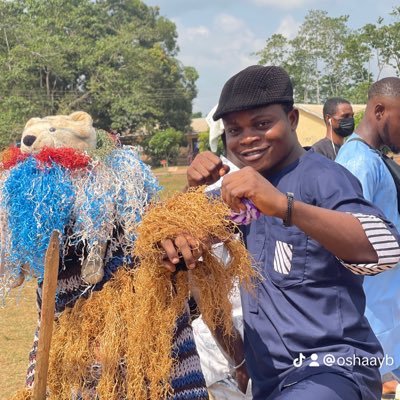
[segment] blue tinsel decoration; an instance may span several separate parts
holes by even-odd
[[[151,171],[150,167],[142,161],[136,153],[128,148],[122,147],[124,148],[113,150],[105,160],[105,164],[118,176],[122,171],[126,173],[129,171],[132,176],[136,173],[138,182],[142,183],[141,193],[136,195],[140,200],[142,207],[149,203],[152,198],[162,189],[159,185],[157,180]],[[136,222],[140,222],[141,216],[142,208],[137,209],[133,209],[127,206],[127,196],[128,192],[124,186],[124,181],[122,187],[114,192],[114,200],[116,204],[117,214],[122,216],[126,213],[135,213],[136,218]]]
[[[89,251],[92,247],[113,240],[112,250],[120,249],[125,257],[129,256],[135,239],[134,224],[140,222],[143,213],[149,201],[161,189],[147,164],[141,161],[137,154],[128,147],[112,150],[104,161],[104,165],[97,168],[95,164],[80,173],[71,175],[70,170],[55,163],[48,165],[39,164],[34,157],[30,157],[12,169],[4,184],[3,193],[4,204],[1,206],[6,209],[8,228],[10,233],[4,246],[7,250],[6,263],[11,273],[16,276],[24,264],[29,264],[33,274],[42,280],[44,273],[44,258],[51,234],[55,229],[64,234],[68,226],[68,238],[64,237],[61,246],[61,257],[65,251],[64,246],[77,245],[82,241]],[[121,235],[112,237],[116,227],[129,229]],[[105,259],[107,263],[112,254],[108,254]]]
[[[11,170],[4,187],[6,208],[8,212],[8,224],[11,236],[10,250],[8,256],[10,264],[15,266],[17,274],[23,264],[28,263],[32,271],[39,279],[43,279],[44,269],[44,258],[51,234],[55,229],[62,233],[69,222],[74,201],[74,190],[68,170],[54,163],[49,166],[39,165],[33,157],[29,158]]]

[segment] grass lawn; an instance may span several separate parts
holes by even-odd
[[[159,178],[160,184],[163,188],[161,195],[162,199],[163,198],[169,197],[173,192],[180,191],[185,187],[186,183],[186,167],[173,167],[168,169],[166,168],[158,168],[153,170],[154,174]]]
[[[7,299],[6,306],[0,309],[0,400],[6,400],[20,388],[24,387],[24,382],[26,370],[28,363],[28,356],[33,340],[34,331],[36,324],[35,289],[35,281],[31,281],[21,289],[14,289]],[[178,170],[170,169],[156,169],[154,172],[163,187],[162,198],[170,195],[175,191],[180,191],[185,186],[186,180],[185,168],[178,167]]]
[[[14,289],[10,294],[6,302],[6,307],[0,309],[0,399],[5,400],[19,388],[24,386],[25,375],[28,363],[28,355],[32,345],[37,316],[35,302],[35,281],[31,281],[22,288]]]

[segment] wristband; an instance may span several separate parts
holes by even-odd
[[[292,214],[294,198],[294,194],[290,192],[288,192],[286,193],[287,201],[287,208],[285,216],[283,220],[283,225],[286,227],[288,227],[292,225],[291,218],[292,220]]]

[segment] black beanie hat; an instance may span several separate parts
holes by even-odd
[[[246,68],[230,78],[225,84],[221,93],[217,109],[213,116],[214,121],[219,119],[226,114],[237,111],[241,111],[276,103],[289,103],[293,104],[293,88],[288,74],[283,68],[275,66],[268,66],[254,65]]]

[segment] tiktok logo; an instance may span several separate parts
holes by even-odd
[[[301,367],[303,363],[303,362],[306,358],[303,353],[299,353],[299,357],[293,360],[293,366],[297,368]]]

